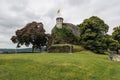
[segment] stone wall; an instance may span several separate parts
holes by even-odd
[[[69,53],[73,52],[73,47],[68,45],[63,45],[65,46],[52,46],[48,48],[48,53]]]

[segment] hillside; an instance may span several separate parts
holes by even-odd
[[[119,80],[120,68],[119,62],[110,61],[107,55],[102,55],[94,54],[90,52],[86,51],[83,51],[79,53],[69,54],[56,54],[52,53],[50,54],[46,53],[36,54],[1,54],[0,57],[0,80]]]
[[[30,48],[25,48],[21,49],[0,49],[1,53],[9,53],[22,52],[31,52],[33,50]]]
[[[25,53],[29,52],[32,52],[32,48],[19,48],[21,49],[18,48],[16,49],[0,49],[0,53],[20,53],[27,52]],[[39,49],[35,49],[35,52],[39,52]],[[44,51],[46,49],[44,48],[43,47],[41,51]]]

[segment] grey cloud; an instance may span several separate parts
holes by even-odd
[[[28,3],[26,0],[14,0],[10,0],[10,4],[11,2],[12,1],[12,3],[10,9],[14,11],[19,12],[26,10]]]
[[[52,19],[56,17],[57,16],[57,12],[58,8],[52,8],[43,16],[47,16],[51,18]]]
[[[13,11],[11,8],[14,7],[14,8],[17,8],[17,5],[20,4],[20,0],[5,0],[3,3],[4,3],[4,5],[3,6],[0,6],[4,8],[6,6],[8,8],[2,9],[2,13],[0,13],[0,26],[7,27],[8,29],[9,27],[17,27],[17,26],[20,26],[22,21],[24,20],[22,18],[20,18],[20,16],[19,16],[19,12],[17,12],[17,11],[15,12],[15,11]],[[13,2],[12,4],[11,2]],[[24,8],[22,8],[24,10]],[[18,2],[17,2],[18,1]],[[16,4],[15,4],[16,3]],[[4,5],[5,5],[5,6]],[[1,9],[0,9],[1,10]],[[17,12],[17,13],[16,12]]]
[[[115,0],[110,2],[109,0],[105,0],[105,2],[104,3],[100,2],[97,2],[97,4],[95,3],[91,5],[93,8],[95,13],[97,14],[109,11],[113,11],[115,9],[119,9],[118,6],[119,8],[119,4],[118,0],[117,1]]]
[[[67,0],[69,5],[76,6],[81,6],[85,4],[88,4],[92,1],[90,0]]]
[[[0,12],[0,24],[1,26],[9,28],[14,27],[19,27],[29,21],[35,20],[39,20],[38,14],[37,16],[34,12],[27,10],[27,6],[26,8],[27,4],[26,0],[25,1],[23,0],[19,1],[21,0],[8,0],[8,2],[6,2],[6,4],[10,2],[10,1],[14,2],[9,4],[9,8],[7,11],[6,9],[2,11],[3,13],[2,15]],[[8,14],[3,14],[6,13]]]
[[[10,28],[21,27],[21,25],[22,23],[23,25],[22,20],[12,19],[9,20],[9,18],[6,20],[4,20],[0,21],[0,26],[2,27],[6,27],[8,30]]]

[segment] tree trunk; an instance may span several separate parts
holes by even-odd
[[[33,54],[34,52],[34,48],[35,48],[33,44],[32,49]]]

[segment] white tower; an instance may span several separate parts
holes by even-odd
[[[62,28],[63,20],[63,18],[61,17],[57,17],[56,20],[56,27],[60,29]]]

